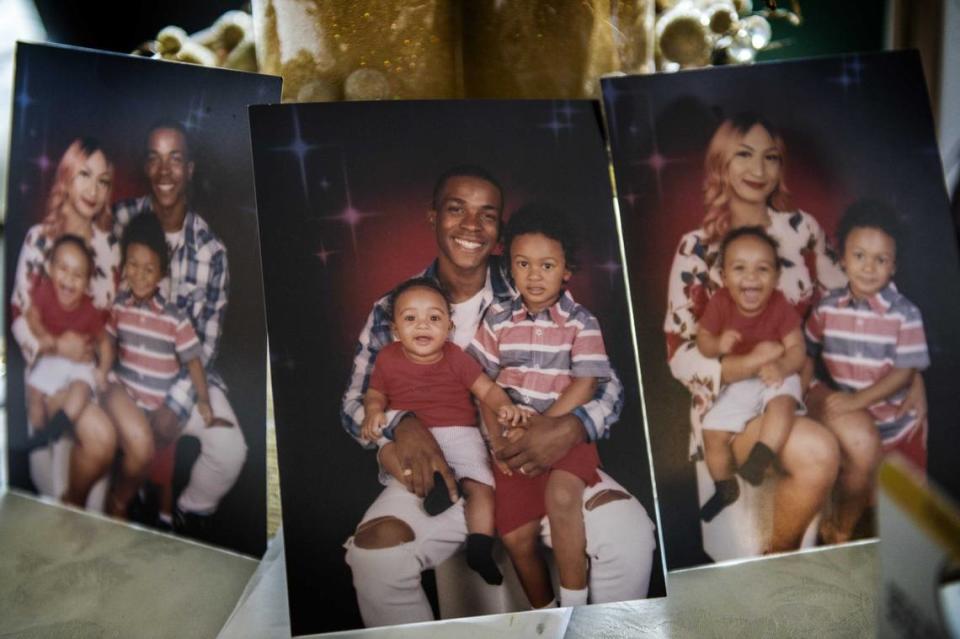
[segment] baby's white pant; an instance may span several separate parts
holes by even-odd
[[[97,388],[94,375],[95,366],[93,362],[77,362],[61,356],[53,355],[46,355],[40,357],[28,374],[27,384],[47,396],[52,395],[64,388],[74,381],[83,381],[92,389]]]
[[[393,517],[407,524],[413,532],[414,540],[391,548],[368,549],[357,547],[352,536],[345,542],[346,560],[351,567],[361,615],[367,627],[433,620],[432,610],[421,586],[421,572],[439,565],[459,550],[466,540],[467,532],[462,499],[437,517],[430,517],[420,508],[421,500],[392,477],[384,489],[364,515],[360,525],[379,517]],[[632,498],[610,502],[592,510],[583,510],[590,563],[590,601],[596,603],[640,599],[646,597],[656,545],[653,523],[638,501]],[[605,473],[599,470],[601,481],[585,490],[584,503],[603,490],[627,491]],[[546,544],[550,545],[549,523],[545,517],[542,522],[542,535]]]
[[[776,397],[783,396],[793,397],[797,404],[799,414],[805,412],[802,396],[801,383],[798,375],[794,374],[785,378],[780,386],[770,387],[758,378],[751,378],[735,382],[723,387],[712,407],[703,418],[702,427],[708,430],[717,430],[737,433],[742,432],[748,422],[763,412],[770,401]]]

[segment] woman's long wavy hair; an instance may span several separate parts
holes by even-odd
[[[768,199],[768,205],[775,210],[787,210],[789,206],[789,195],[784,178],[785,160],[786,154],[783,139],[779,131],[761,116],[751,113],[742,113],[727,119],[722,122],[710,140],[705,159],[704,202],[706,211],[702,226],[710,243],[724,236],[730,228],[730,218],[729,203],[731,195],[731,189],[728,179],[728,167],[739,145],[748,132],[756,125],[762,126],[770,135],[781,156],[781,172],[778,185]]]
[[[56,239],[63,233],[65,222],[63,211],[73,181],[83,164],[95,153],[99,151],[107,158],[106,152],[98,141],[92,138],[78,138],[71,143],[64,153],[58,164],[53,185],[48,197],[42,222],[48,235]],[[96,213],[92,223],[103,231],[112,230],[113,220],[111,207],[113,171],[112,163],[107,159],[107,165],[111,183],[107,193],[103,209]]]

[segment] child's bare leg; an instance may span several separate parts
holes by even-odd
[[[54,441],[65,432],[75,431],[75,423],[89,404],[92,393],[91,388],[84,382],[75,380],[53,395],[44,398],[45,412],[49,417],[44,430],[50,441]]]
[[[158,485],[159,499],[159,508],[160,518],[168,523],[168,524],[172,522],[173,503],[173,493],[171,484],[168,482]]]
[[[582,509],[585,482],[577,476],[564,470],[553,470],[547,481],[545,503],[550,523],[551,537],[561,587],[560,606],[583,605],[587,603],[587,570],[586,541]]]
[[[466,497],[465,512],[467,528],[470,533],[478,533],[492,536],[494,532],[494,489],[490,486],[471,479],[467,478],[462,480],[461,485]]]
[[[154,445],[152,432],[146,416],[122,387],[118,385],[112,385],[106,394],[105,403],[108,412],[113,420],[117,430],[119,444],[124,453],[119,475],[113,480],[106,506],[107,514],[117,517],[125,517],[128,505],[148,473],[154,453]]]
[[[786,442],[792,428],[796,412],[796,400],[787,394],[772,398],[767,404],[761,419],[761,429],[758,441],[751,450],[746,460],[737,471],[744,479],[756,486],[762,483],[766,470],[776,458]]]
[[[826,543],[841,543],[851,540],[857,523],[871,502],[876,482],[876,470],[882,458],[882,450],[879,435],[873,418],[865,409],[842,414],[824,424],[836,435],[840,445],[841,458],[840,471],[834,489],[830,513],[824,518],[820,528],[821,536]]]
[[[75,380],[69,384],[62,409],[66,415],[70,418],[71,422],[75,422],[77,418],[90,400],[92,395],[92,389],[84,381]]]
[[[788,395],[776,396],[769,401],[763,414],[761,430],[759,441],[763,443],[775,453],[779,454],[786,442],[792,428],[796,413],[797,405],[796,400]]]
[[[494,489],[490,486],[465,477],[460,483],[466,499],[464,508],[468,532],[466,555],[468,565],[482,576],[486,582],[494,585],[502,583],[502,576],[492,556],[494,537]]]
[[[554,595],[547,565],[539,553],[539,549],[537,545],[541,526],[539,520],[535,520],[521,526],[502,536],[502,540],[526,595],[533,608],[542,608],[554,601]]]
[[[734,434],[727,431],[704,429],[702,433],[704,444],[704,457],[709,472],[715,483],[715,492],[702,507],[700,515],[702,520],[708,522],[714,518],[725,508],[736,501],[739,496],[739,486],[734,476],[735,463],[730,444]]]
[[[39,430],[45,428],[47,421],[47,415],[45,407],[45,399],[42,392],[32,387],[28,386],[27,399],[27,407],[28,423],[35,429]]]
[[[704,457],[711,478],[715,481],[733,478],[735,465],[730,443],[733,437],[733,432],[703,429],[702,434],[704,445]]]

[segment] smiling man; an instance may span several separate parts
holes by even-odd
[[[167,298],[189,317],[202,345],[202,359],[210,385],[209,394],[214,416],[213,424],[207,426],[196,407],[196,392],[185,368],[170,388],[163,406],[148,415],[159,448],[172,443],[181,435],[195,436],[200,442],[201,452],[191,472],[190,481],[179,497],[173,519],[175,531],[191,536],[209,540],[211,520],[222,498],[236,482],[246,458],[246,445],[235,414],[227,398],[225,385],[214,369],[228,297],[229,275],[226,249],[204,220],[190,208],[188,194],[195,167],[186,131],[177,121],[161,121],[148,130],[145,152],[144,171],[150,186],[149,195],[116,204],[114,208],[117,236],[134,216],[154,213],[163,227],[170,250],[169,276],[164,289]]]
[[[384,489],[370,507],[346,545],[361,614],[366,627],[433,620],[431,608],[419,581],[422,569],[439,566],[462,547],[468,536],[462,500],[434,518],[426,515],[420,501],[434,486],[434,473],[440,473],[453,502],[458,498],[455,479],[432,435],[413,414],[387,410],[387,423],[377,447],[391,447],[400,459],[405,480],[387,479]],[[437,179],[427,220],[435,235],[438,249],[436,260],[420,275],[436,279],[451,297],[455,330],[450,339],[463,348],[470,343],[485,312],[494,301],[509,302],[514,295],[497,256],[490,255],[499,241],[504,203],[500,183],[482,167],[460,165],[447,171]],[[590,569],[590,598],[593,603],[638,599],[646,596],[655,548],[653,525],[642,506],[611,478],[601,472],[602,480],[586,491],[584,513]],[[523,436],[500,451],[499,457],[515,470],[531,477],[545,472],[579,442],[601,438],[619,416],[624,391],[615,375],[599,386],[593,400],[560,418],[533,416]],[[376,303],[360,335],[342,411],[343,427],[360,443],[372,448],[373,444],[362,439],[363,397],[378,352],[392,340],[385,298]]]

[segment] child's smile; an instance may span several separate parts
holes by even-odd
[[[152,249],[144,244],[136,243],[131,243],[127,249],[124,265],[124,277],[133,295],[140,300],[150,299],[154,294],[163,276],[160,258]]]
[[[437,292],[428,288],[415,286],[400,294],[394,304],[394,315],[393,328],[396,339],[400,341],[405,355],[413,362],[424,364],[439,361],[443,356],[443,347],[452,326],[446,300]]]
[[[740,313],[746,316],[754,316],[760,314],[765,308],[778,283],[779,273],[776,254],[770,245],[758,238],[749,236],[743,236],[728,244],[723,260],[722,276],[724,284]]]
[[[50,274],[57,300],[61,307],[67,310],[71,310],[77,307],[85,293],[89,277],[90,265],[89,258],[81,252],[80,248],[72,244],[64,243],[56,251],[52,258]]]

